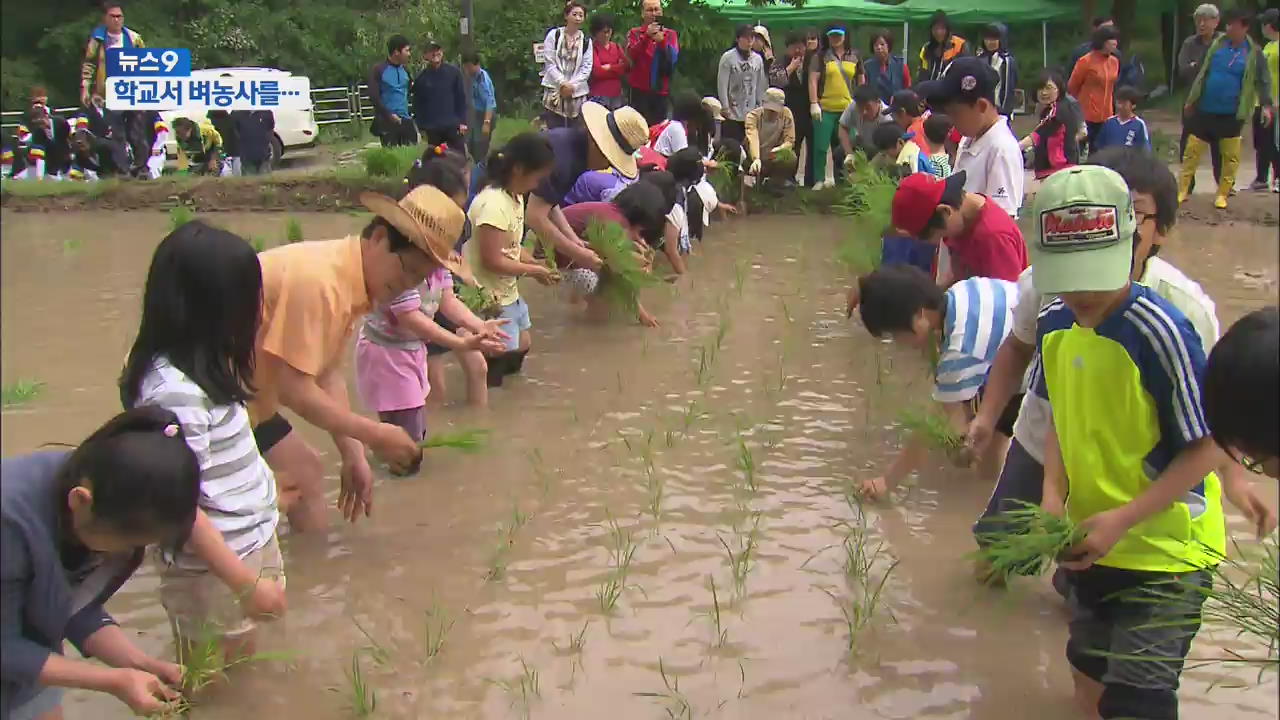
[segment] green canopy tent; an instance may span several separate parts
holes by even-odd
[[[999,22],[1005,25],[1039,21],[1042,29],[1042,56],[1044,65],[1048,64],[1047,45],[1048,41],[1047,22],[1057,18],[1079,16],[1079,3],[1050,0],[986,0],[981,3],[962,0],[908,0],[892,8],[902,14],[905,35],[906,22],[914,20],[928,20],[936,11],[944,11],[952,22],[962,24],[975,24]],[[903,46],[908,47],[905,38]]]
[[[868,0],[809,0],[800,7],[777,3],[755,7],[746,0],[712,0],[709,4],[727,18],[740,23],[762,24],[772,29],[789,29],[838,21],[853,23],[897,23],[904,17],[895,7]]]

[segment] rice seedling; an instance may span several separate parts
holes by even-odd
[[[717,535],[718,539],[725,551],[730,570],[733,578],[735,591],[740,594],[744,589],[746,581],[751,569],[754,565],[754,557],[757,546],[757,530],[754,526],[751,531],[739,535],[739,548],[736,553],[723,538]]]
[[[707,346],[701,346],[698,348],[697,365],[695,377],[698,387],[704,386],[710,377],[711,371],[715,358],[715,354],[714,350],[709,350]]]
[[[1017,575],[1040,575],[1057,559],[1085,536],[1069,518],[1051,514],[1038,505],[1014,500],[1017,506],[992,518],[993,525],[999,529],[977,535],[979,549],[970,555],[990,566],[990,579],[1006,581]]]
[[[356,651],[352,657],[350,667],[346,674],[348,682],[348,709],[357,717],[363,718],[371,716],[376,710],[377,703],[376,692],[364,679],[360,662],[360,652]]]
[[[730,321],[729,316],[726,310],[722,310],[719,317],[714,345],[716,353],[713,357],[718,357],[718,353],[723,349],[724,342],[730,327]]]
[[[695,422],[705,417],[705,413],[700,412],[698,408],[697,400],[693,398],[684,409],[680,417],[680,430],[682,435],[687,437]]]
[[[945,451],[949,454],[958,453],[965,448],[964,437],[953,429],[948,419],[935,413],[906,409],[899,414],[899,422],[907,431],[920,434],[926,439],[929,444]]]
[[[501,305],[498,301],[496,295],[487,289],[477,286],[463,284],[456,288],[457,297],[474,313],[483,319],[489,320],[498,318],[501,313]]]
[[[486,681],[500,688],[510,698],[510,707],[514,708],[518,705],[523,716],[528,717],[533,700],[540,697],[540,673],[536,668],[530,667],[522,656],[517,656],[521,667],[521,673],[512,679],[490,679]]]
[[[267,249],[266,241],[260,237],[255,236],[248,238],[248,242],[255,252],[260,254]]]
[[[633,692],[634,696],[654,699],[661,702],[668,717],[674,720],[691,720],[694,716],[694,710],[689,700],[679,689],[679,678],[673,675],[669,676],[666,671],[663,659],[659,657],[659,670],[665,690],[650,692]]]
[[[179,205],[170,209],[169,213],[170,223],[170,232],[175,231],[189,222],[195,219],[195,213],[188,207],[184,205]]]
[[[562,647],[553,641],[553,647],[559,652],[577,655],[581,655],[585,649],[585,640],[590,621],[586,621],[577,633],[569,633],[566,644]]]
[[[796,153],[791,147],[781,147],[773,152],[773,161],[784,166],[799,162]]]
[[[723,155],[717,157],[717,167],[707,173],[707,179],[716,191],[717,196],[721,198],[737,198],[740,193],[739,177],[740,169],[738,164],[726,159]]]
[[[627,580],[631,563],[638,549],[633,533],[620,527],[610,513],[608,519],[610,542],[610,571],[595,593],[601,612],[607,615],[612,613],[625,590],[629,588]]]
[[[722,647],[726,645],[728,641],[728,630],[724,627],[723,622],[721,608],[718,597],[717,587],[713,576],[708,574],[708,580],[712,598],[712,606],[708,615],[711,622],[714,635],[713,647]]]
[[[297,218],[291,216],[286,220],[285,235],[285,242],[291,244],[303,241],[303,233],[301,225]]]
[[[44,382],[27,379],[19,379],[0,388],[0,404],[5,408],[9,408],[24,405],[36,399],[42,392],[45,386]]]
[[[736,466],[742,473],[742,477],[746,488],[752,492],[757,490],[756,470],[757,466],[753,452],[745,437],[739,427],[736,437],[736,449],[737,455],[735,461]]]
[[[520,510],[518,504],[513,502],[511,513],[506,522],[500,524],[497,542],[491,550],[487,561],[488,569],[485,576],[486,581],[492,581],[500,579],[505,576],[511,550],[514,543],[515,535],[528,520],[529,516]]]
[[[780,353],[778,357],[778,364],[777,383],[775,389],[777,393],[783,392],[790,378],[786,371],[784,355]]]
[[[735,276],[734,279],[734,289],[739,296],[741,296],[745,285],[748,265],[749,261],[743,260],[735,262],[734,267]]]
[[[445,607],[440,603],[438,598],[433,594],[432,606],[425,612],[425,621],[424,626],[425,634],[424,645],[427,662],[433,659],[443,650],[448,635],[455,623]]]
[[[548,469],[542,453],[540,449],[536,448],[529,452],[530,463],[533,469],[535,475],[539,481],[541,489],[541,493],[544,498],[550,493],[553,476],[552,472]]]
[[[375,177],[404,178],[415,161],[419,159],[420,154],[417,146],[404,146],[392,148],[370,148],[364,152],[365,172],[368,176]]]
[[[360,648],[360,652],[366,653],[377,666],[385,666],[391,663],[391,653],[383,646],[353,617],[352,622],[360,633],[364,636],[368,644]]]
[[[637,310],[640,290],[659,282],[649,270],[647,262],[640,254],[634,244],[620,225],[593,220],[588,227],[585,238],[590,246],[600,257],[604,264],[599,291],[621,311],[634,315]]]
[[[841,198],[834,208],[840,214],[853,219],[850,236],[839,248],[836,258],[857,274],[869,273],[879,265],[883,246],[882,235],[890,226],[892,199],[897,186],[897,179],[868,160],[863,153],[857,152],[849,181],[840,187]]]
[[[182,688],[189,693],[195,693],[218,680],[225,679],[227,671],[236,666],[261,662],[290,659],[293,654],[281,652],[260,652],[232,658],[228,660],[224,654],[221,632],[215,627],[209,626],[199,630],[196,636],[191,638],[179,638],[177,645],[179,657],[179,664],[183,666]]]
[[[63,241],[63,254],[70,255],[77,253],[82,248],[82,241],[78,238],[70,238]]]
[[[655,472],[651,466],[646,466],[646,474],[647,494],[646,509],[656,523],[661,523],[665,493],[665,480],[661,474]]]
[[[788,324],[794,324],[794,319],[787,303],[785,299],[779,298],[782,312],[785,319]]]
[[[468,454],[476,453],[487,447],[491,431],[483,429],[466,429],[453,432],[438,433],[420,442],[418,446],[424,449],[443,448],[455,449]]]

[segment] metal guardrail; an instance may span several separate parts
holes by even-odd
[[[355,119],[362,121],[369,121],[373,119],[373,106],[369,97],[367,84],[360,84],[346,87],[340,86],[312,89],[311,94],[313,109],[317,125],[321,126],[348,123]],[[25,111],[0,111],[0,134],[9,135],[18,126]],[[54,108],[53,112],[68,117],[80,111],[79,107]]]

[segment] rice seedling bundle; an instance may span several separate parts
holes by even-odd
[[[892,200],[897,188],[896,178],[870,162],[861,151],[857,151],[852,169],[845,184],[841,186],[841,199],[836,205],[837,212],[852,219],[851,233],[838,249],[837,258],[856,273],[869,273],[880,264],[883,244],[882,239],[885,232],[891,229]]]
[[[483,319],[495,319],[501,315],[501,306],[496,297],[492,292],[482,287],[463,284],[459,284],[455,289],[458,299],[475,314]]]
[[[780,164],[788,165],[799,162],[795,150],[789,147],[781,147],[774,151],[773,156],[773,161]]]
[[[997,515],[992,520],[992,525],[1000,529],[978,534],[977,539],[980,547],[972,556],[989,564],[991,578],[1005,580],[1017,575],[1038,575],[1047,570],[1055,560],[1084,538],[1084,533],[1068,518],[1051,514],[1036,504],[1015,501],[1018,506]]]
[[[478,452],[488,446],[490,431],[483,429],[467,429],[454,432],[437,433],[419,443],[419,447],[423,449],[444,448],[456,449],[469,454]]]
[[[620,309],[632,314],[637,311],[639,291],[644,287],[654,285],[659,281],[650,272],[635,245],[621,226],[616,223],[599,221],[593,219],[587,228],[586,239],[591,247],[603,260],[604,268],[600,290],[610,302]]]
[[[740,165],[721,156],[717,158],[717,167],[711,170],[707,175],[707,179],[715,190],[718,197],[727,201],[738,197],[738,184]]]
[[[955,453],[963,449],[965,445],[963,436],[955,432],[946,418],[934,413],[908,409],[903,411],[899,417],[899,422],[907,431],[919,433],[926,437],[930,444],[949,453]]]
[[[175,231],[189,222],[195,219],[195,213],[188,207],[184,205],[172,207],[169,212],[170,222],[170,232]]]

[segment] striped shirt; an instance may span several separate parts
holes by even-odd
[[[201,471],[201,491],[199,505],[233,551],[241,558],[267,544],[274,536],[278,522],[277,493],[273,473],[260,453],[252,432],[248,412],[243,404],[214,405],[202,388],[163,358],[158,358],[142,382],[137,405],[150,404],[168,409],[178,417],[188,444],[199,460]],[[161,549],[162,560],[183,569],[206,570],[205,563],[185,548],[175,557],[168,549]]]
[[[963,402],[973,399],[984,384],[999,347],[1012,327],[1012,311],[1017,301],[1017,285],[1011,282],[987,278],[970,278],[954,284],[946,293],[947,300],[939,359],[935,377],[934,400],[945,403]]]

